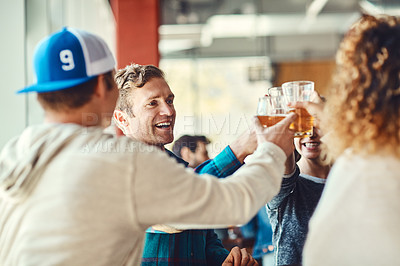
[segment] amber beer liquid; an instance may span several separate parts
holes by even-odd
[[[274,125],[285,118],[287,116],[283,114],[278,114],[276,115],[259,115],[257,116],[262,126],[263,125],[265,127],[269,127]]]
[[[313,126],[314,118],[308,113],[306,109],[302,108],[296,108],[296,109],[289,111],[291,112],[295,112],[298,116],[298,118],[290,125],[290,129],[294,130],[295,132],[295,136],[298,137],[306,137],[312,135]]]

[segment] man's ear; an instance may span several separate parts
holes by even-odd
[[[125,135],[126,135],[129,124],[127,115],[125,112],[118,110],[114,110],[113,117],[114,120],[116,125],[120,128]]]
[[[94,94],[99,97],[102,98],[106,97],[107,94],[106,93],[108,89],[105,80],[105,78],[104,74],[102,74],[97,77],[97,84],[95,88]]]
[[[190,162],[192,157],[192,153],[190,149],[189,148],[185,146],[186,147],[182,147],[180,152],[181,154],[181,158],[186,161],[189,162]]]

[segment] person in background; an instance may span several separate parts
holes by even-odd
[[[218,225],[224,225],[245,223],[277,192],[287,155],[292,152],[292,147],[286,143],[294,137],[288,126],[296,118],[295,114],[270,129],[264,129],[256,123],[257,149],[240,170],[222,182],[207,174],[201,176],[186,170],[157,148],[126,138],[103,133],[103,128],[109,126],[119,92],[113,79],[115,60],[103,39],[88,32],[72,28],[65,28],[44,38],[37,46],[34,55],[36,82],[18,92],[35,92],[45,115],[45,123],[27,127],[22,133],[9,141],[0,153],[0,265],[140,265],[145,229],[153,224],[166,223],[179,223],[198,228],[214,228]],[[163,121],[156,125],[162,128],[169,122]]]
[[[400,257],[398,253],[400,245],[400,177],[399,173],[400,163],[400,18],[386,15],[373,16],[363,15],[346,33],[337,53],[337,70],[333,78],[333,84],[323,114],[319,114],[322,129],[327,133],[325,141],[329,149],[337,158],[328,178],[327,184],[309,225],[309,231],[304,248],[303,259],[303,266],[346,266],[361,265],[365,266],[386,265],[400,265]],[[314,105],[298,103],[297,107],[303,105],[310,110]]]
[[[180,157],[187,162],[189,167],[194,168],[205,161],[209,159],[208,151],[207,150],[207,145],[211,143],[206,136],[202,135],[183,135],[174,142],[172,149],[173,153]]]
[[[171,143],[174,139],[173,131],[176,114],[174,104],[175,97],[165,79],[163,71],[153,65],[145,65],[131,64],[118,71],[115,77],[119,90],[119,100],[114,115],[114,121],[126,136],[157,147],[179,162],[187,166],[186,162],[164,147],[164,145]],[[252,265],[256,263],[246,249],[235,247],[229,252],[223,247],[214,230],[185,230],[164,224],[151,226],[147,231],[142,261],[142,265],[227,265],[232,263],[244,265]],[[199,173],[213,173],[218,172],[224,175],[229,175],[242,165],[244,158],[253,152],[256,145],[255,135],[245,133],[233,143],[227,147],[215,158],[204,163]]]
[[[332,164],[330,155],[329,157],[326,147],[321,140],[321,131],[316,127],[314,127],[311,136],[303,138],[295,138],[294,142],[296,150],[301,158],[295,163],[294,154],[288,158],[284,178],[282,182],[280,192],[267,204],[266,208],[269,216],[273,231],[273,243],[275,247],[275,266],[292,265],[301,265],[303,248],[308,230],[308,224],[320,198],[325,185],[326,180]]]

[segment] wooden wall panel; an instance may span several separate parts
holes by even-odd
[[[328,88],[331,82],[331,77],[334,72],[335,68],[335,63],[332,59],[332,61],[319,61],[297,62],[286,62],[277,64],[277,75],[275,81],[275,86],[279,86],[283,83],[288,81],[301,80],[310,80],[315,82],[315,90],[319,92],[322,95],[326,94]]]

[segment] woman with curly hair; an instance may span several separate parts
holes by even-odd
[[[326,140],[330,151],[337,155],[337,159],[330,173],[320,201],[310,222],[310,227],[303,254],[303,266],[324,265],[344,266],[364,265],[400,265],[399,249],[400,245],[400,163],[400,18],[384,15],[376,17],[365,15],[354,24],[345,36],[337,54],[337,71],[333,80],[334,84],[321,120],[324,131],[329,133]]]

